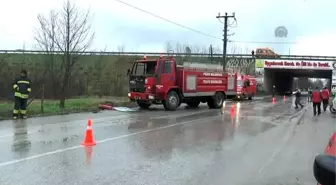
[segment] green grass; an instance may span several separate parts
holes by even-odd
[[[112,102],[116,106],[128,106],[132,104],[127,97],[117,97],[119,98],[113,97],[95,98],[89,97],[82,97],[76,98],[66,100],[65,109],[61,110],[59,107],[59,100],[44,100],[43,107],[44,107],[44,111],[43,115],[45,116],[54,115],[74,113],[83,112],[87,112],[92,111],[97,109],[99,104],[107,101]],[[13,102],[7,101],[0,101],[0,119],[6,119],[11,118],[12,114],[13,106]],[[27,112],[29,117],[42,116],[41,107],[41,100],[35,100],[28,106]]]

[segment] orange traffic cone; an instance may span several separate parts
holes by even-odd
[[[283,99],[285,102],[286,100],[286,96],[284,94]]]
[[[96,143],[93,138],[92,123],[91,119],[90,121],[89,119],[88,122],[85,135],[84,141],[82,143],[83,146],[92,146],[96,145]]]
[[[275,104],[276,100],[274,96],[272,99],[272,104]]]

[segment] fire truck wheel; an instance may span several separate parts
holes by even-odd
[[[164,106],[165,109],[168,110],[176,110],[180,104],[180,99],[178,94],[174,91],[170,91],[167,96],[165,101],[163,102]]]
[[[251,94],[248,98],[249,100],[253,100],[254,96],[254,94]]]
[[[143,109],[150,109],[148,108],[152,105],[150,103],[146,103],[138,101],[137,102],[138,106]]]
[[[210,108],[217,109],[221,108],[223,103],[225,99],[225,95],[221,92],[217,92],[212,99],[207,102],[208,103],[208,107]]]

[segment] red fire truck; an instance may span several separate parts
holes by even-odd
[[[128,96],[131,101],[136,101],[139,106],[144,109],[148,108],[153,104],[162,104],[166,110],[176,110],[182,103],[186,103],[189,107],[199,107],[200,102],[208,104],[209,108],[220,108],[223,102],[226,98],[227,82],[227,74],[220,69],[212,69],[203,67],[193,67],[179,66],[173,57],[161,57],[157,59],[147,59],[145,56],[144,59],[135,61],[129,75],[129,91]]]
[[[243,100],[247,98],[251,101],[256,94],[257,90],[257,83],[256,78],[250,75],[242,75],[238,73],[233,73],[235,74],[228,74],[228,88],[226,93],[228,98],[233,98],[239,100]]]

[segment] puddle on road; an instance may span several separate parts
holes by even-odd
[[[217,119],[181,126],[177,126],[170,129],[143,134],[143,137],[150,137],[152,141],[157,142],[171,142],[175,143],[176,141],[183,143],[187,146],[192,145],[202,145],[199,143],[207,143],[210,145],[225,145],[227,150],[241,145],[247,141],[248,139],[273,127],[269,122],[273,121],[269,120],[259,121],[263,118],[275,117],[276,114],[267,113],[267,111],[262,112],[253,110],[258,105],[234,103],[234,111],[232,111],[232,103],[225,108],[224,114],[221,114],[219,110],[211,110],[207,109],[194,112],[192,111],[185,113],[154,117],[147,114],[135,114],[131,116],[124,116],[119,119],[103,119],[94,123],[96,127],[110,126],[114,124],[124,124],[128,125],[128,131],[132,133],[141,130],[149,129],[189,121],[200,119],[215,117]],[[77,135],[72,132],[77,129],[74,125],[78,126],[77,122],[76,124],[46,125],[42,125],[38,132],[43,136],[42,144],[56,143],[66,143],[75,140],[82,139]],[[13,125],[14,134],[13,141],[13,150],[18,152],[30,149],[31,144],[28,137],[27,128],[27,124]],[[51,132],[63,133],[57,140],[47,140]],[[184,147],[182,143],[180,147]],[[85,125],[85,122],[81,124]]]
[[[169,129],[159,130],[140,135],[135,138],[129,138],[128,140],[131,145],[131,150],[136,153],[139,153],[147,158],[157,158],[161,161],[168,160],[173,157],[175,152],[191,153],[210,150],[219,152],[232,150],[241,147],[251,140],[250,139],[261,133],[266,131],[274,126],[264,123],[259,122],[257,119],[251,120],[245,120],[238,116],[224,115],[226,116],[218,116],[218,119],[209,120],[208,122],[197,122],[197,119],[194,124],[189,124],[181,126],[172,127]],[[167,124],[168,120],[160,120],[161,123],[156,124],[164,124],[163,121]],[[147,126],[145,122],[142,126]]]
[[[169,124],[180,123],[184,121],[194,121],[194,123],[181,126],[171,127],[170,129],[158,130],[139,135],[135,138],[130,138],[128,139],[131,144],[133,152],[141,153],[148,158],[158,158],[161,160],[167,160],[172,158],[174,152],[177,149],[184,152],[190,152],[205,149],[219,151],[225,150],[226,151],[241,147],[247,143],[252,138],[259,134],[264,132],[274,127],[274,125],[260,121],[260,117],[256,116],[252,119],[244,114],[249,111],[241,111],[239,108],[234,111],[229,113],[220,114],[219,111],[206,112],[195,115],[186,116],[174,118],[146,119],[148,120],[140,119],[141,121],[137,123],[131,123],[128,128],[132,131],[139,129],[144,130],[157,127],[161,127]],[[214,117],[214,119],[199,121],[197,119],[207,118],[205,117]]]
[[[13,125],[13,132],[12,151],[20,156],[23,156],[29,152],[31,147],[31,142],[28,137],[28,133],[27,124],[23,121],[19,120],[14,122],[13,121],[12,127]]]

